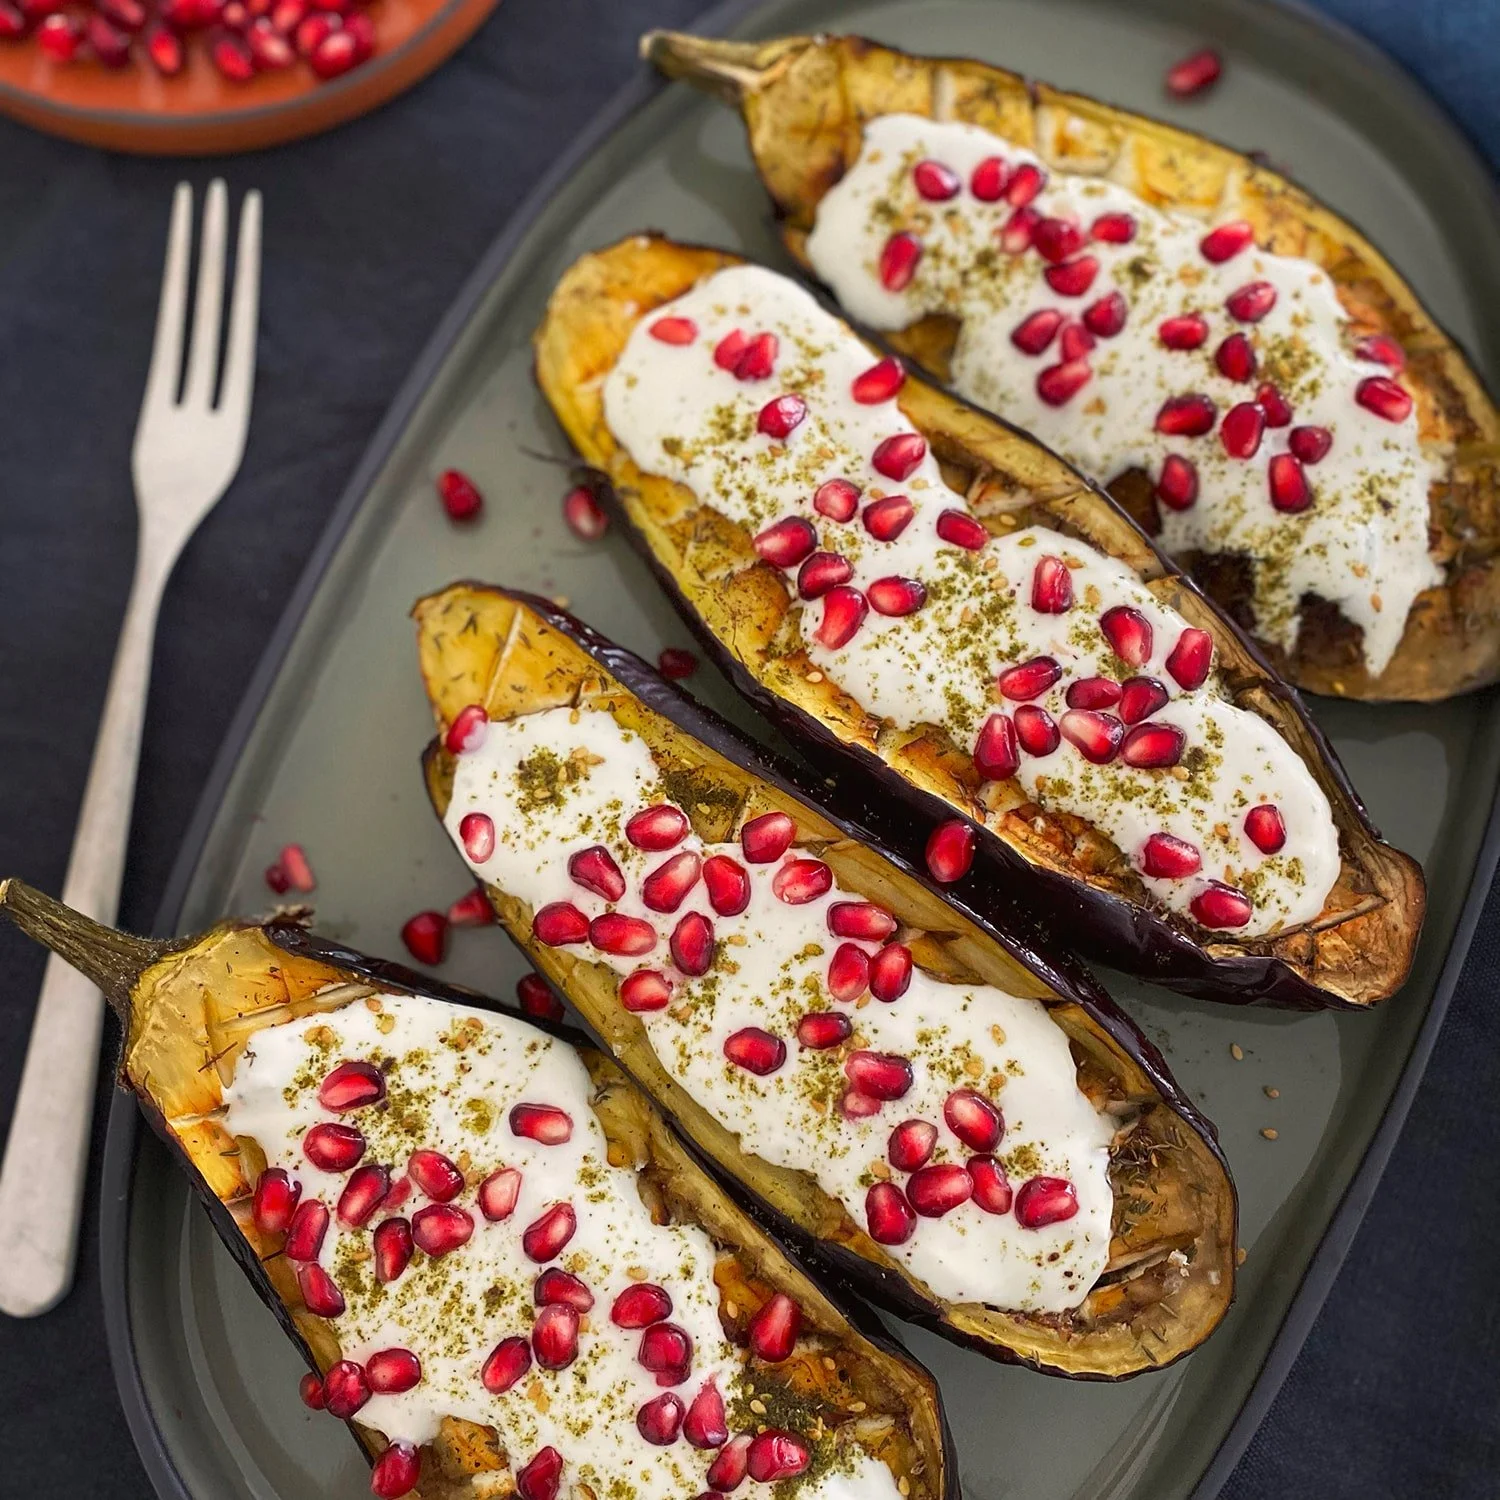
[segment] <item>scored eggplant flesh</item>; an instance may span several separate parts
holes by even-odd
[[[543,601],[477,585],[456,585],[416,606],[423,676],[443,733],[425,757],[429,791],[512,937],[573,1002],[630,1073],[716,1167],[775,1216],[779,1228],[822,1265],[905,1315],[990,1355],[1081,1378],[1116,1378],[1167,1364],[1201,1342],[1218,1322],[1232,1294],[1235,1203],[1232,1185],[1208,1126],[1178,1091],[1159,1056],[1077,966],[1043,953],[1033,930],[1009,937],[939,897],[934,886],[876,846],[866,829],[820,810],[787,767],[773,767],[728,726],[675,691],[641,662]],[[850,1210],[809,1171],[775,1163],[751,1151],[699,1093],[696,1074],[687,1088],[657,1050],[645,1005],[621,986],[636,960],[610,964],[615,935],[592,926],[593,916],[649,921],[653,907],[621,889],[640,866],[619,826],[636,812],[622,800],[601,818],[582,791],[602,746],[598,719],[650,752],[670,804],[686,814],[648,863],[747,838],[744,825],[777,813],[792,821],[769,874],[818,865],[843,898],[891,914],[883,935],[904,944],[922,981],[1005,991],[1019,1005],[1038,1002],[1068,1041],[1077,1087],[1113,1129],[1107,1131],[1110,1241],[1095,1285],[1072,1307],[1030,1313],[936,1296],[899,1254],[872,1238],[868,1204]],[[586,936],[558,927],[553,868],[564,853],[560,840],[536,856],[536,874],[518,890],[484,872],[525,852],[494,858],[542,796],[541,757],[491,759],[492,738],[524,733],[540,742],[559,721],[576,724],[577,752],[549,755],[588,827],[571,839],[566,858]],[[731,955],[750,963],[750,928],[726,920],[737,908],[705,880],[662,923],[712,911],[714,964]],[[633,951],[671,987],[677,1015],[714,1004],[714,972],[694,988],[675,946],[666,958],[659,931]],[[888,1007],[850,994],[847,1006],[808,997],[805,1009],[851,1016],[851,1031],[827,1053],[834,1078],[827,1116],[838,1115],[859,1024]],[[869,1184],[908,1182],[884,1163],[886,1136],[910,1111],[888,1101],[843,1150],[871,1157]],[[492,783],[494,844],[474,838],[469,790]],[[1005,1097],[1002,1087],[955,1050],[956,1084]],[[763,1060],[726,1047],[723,1068],[731,1094]],[[597,857],[575,866],[574,855],[600,840],[620,877],[600,884]],[[821,1042],[764,1027],[773,1057]],[[965,1160],[950,1134],[939,1157]],[[670,1051],[677,1033],[656,1032]]]

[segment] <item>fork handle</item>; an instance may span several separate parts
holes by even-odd
[[[47,961],[0,1173],[0,1311],[20,1318],[42,1314],[60,1301],[72,1284],[93,1114],[103,1003],[99,990],[54,954]],[[143,535],[62,893],[63,902],[104,923],[116,918],[136,779],[155,628],[166,572]]]

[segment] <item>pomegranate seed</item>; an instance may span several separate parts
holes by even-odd
[[[1264,281],[1254,281],[1233,291],[1225,300],[1226,310],[1238,321],[1254,323],[1263,319],[1273,307],[1277,299],[1277,290],[1271,283]]]
[[[291,1260],[308,1262],[317,1260],[329,1222],[329,1212],[325,1205],[317,1199],[309,1199],[299,1204],[290,1218],[283,1249],[286,1256]]]
[[[1049,405],[1058,406],[1065,404],[1092,379],[1092,370],[1085,359],[1076,359],[1048,367],[1040,372],[1036,378],[1035,387],[1040,398]]]
[[[760,557],[777,568],[787,569],[796,567],[810,556],[817,544],[817,534],[811,523],[800,517],[790,517],[775,523],[758,534],[753,540],[753,545]]]
[[[901,230],[890,237],[883,248],[879,260],[879,275],[882,285],[890,292],[900,292],[911,282],[922,254],[921,242],[912,234]]]
[[[1029,1179],[1015,1194],[1015,1217],[1023,1228],[1036,1229],[1073,1218],[1078,1210],[1076,1191],[1069,1181],[1057,1177],[1040,1176]]]
[[[619,1327],[626,1329],[643,1329],[670,1317],[674,1305],[669,1293],[656,1284],[641,1282],[628,1287],[617,1296],[611,1310],[611,1320]]]
[[[865,1206],[867,1229],[872,1239],[881,1244],[898,1245],[908,1241],[916,1228],[916,1217],[909,1202],[901,1189],[889,1182],[875,1182],[867,1192]]]
[[[426,910],[413,915],[401,928],[400,937],[407,949],[417,961],[430,966],[441,964],[445,956],[448,926],[446,914],[433,910]]]
[[[1204,258],[1215,264],[1226,262],[1247,248],[1253,241],[1253,228],[1247,221],[1229,221],[1209,231],[1200,241],[1199,248]]]
[[[436,1202],[445,1203],[458,1196],[464,1186],[463,1175],[455,1164],[443,1153],[423,1148],[412,1152],[408,1159],[408,1173],[411,1179],[425,1195]]]
[[[1137,232],[1137,221],[1131,214],[1124,212],[1110,212],[1098,216],[1093,222],[1090,228],[1090,236],[1097,241],[1119,244],[1133,242]]]
[[[81,48],[84,37],[84,28],[82,23],[74,17],[58,12],[44,17],[37,28],[36,35],[39,47],[55,61],[64,62],[72,60]],[[7,35],[17,35],[24,31],[25,19],[23,15],[21,28],[15,30],[7,27]]]
[[[1031,607],[1038,612],[1045,614],[1060,614],[1066,612],[1073,604],[1073,589],[1071,573],[1062,560],[1052,555],[1046,555],[1039,560],[1034,569],[1031,594]]]
[[[794,842],[796,827],[791,817],[782,812],[770,812],[747,821],[741,829],[740,839],[742,851],[746,860],[751,863],[769,863],[778,860]]]
[[[1257,388],[1256,401],[1265,414],[1267,427],[1278,428],[1288,425],[1292,419],[1292,411],[1277,387],[1270,383],[1264,383]]]
[[[467,1242],[473,1233],[474,1219],[466,1210],[440,1203],[428,1205],[412,1215],[411,1230],[414,1244],[432,1258],[438,1258],[457,1249]]]
[[[801,1046],[810,1050],[825,1050],[839,1045],[848,1039],[853,1029],[852,1022],[846,1015],[836,1012],[819,1012],[803,1016],[796,1027],[796,1037]]]
[[[791,1357],[801,1330],[802,1316],[799,1305],[785,1293],[777,1292],[765,1302],[750,1321],[747,1332],[748,1346],[758,1358],[767,1363],[780,1363]]]
[[[920,1216],[931,1218],[941,1217],[969,1200],[973,1191],[972,1181],[965,1167],[954,1164],[930,1164],[920,1168],[912,1174],[906,1185],[906,1193],[913,1210]]]
[[[346,1420],[368,1403],[371,1393],[364,1371],[358,1363],[348,1360],[339,1360],[330,1366],[324,1377],[323,1390],[325,1408],[332,1415],[342,1420]]]
[[[308,7],[304,0],[275,0],[269,13],[273,28],[289,38],[307,15]],[[163,14],[171,17],[164,6]]]
[[[852,1119],[870,1118],[881,1110],[881,1101],[852,1088],[847,1088],[840,1102],[841,1113],[847,1118]]]
[[[1292,455],[1305,465],[1317,464],[1330,451],[1333,439],[1328,429],[1318,426],[1300,426],[1292,428],[1288,436],[1288,444]]]
[[[1112,714],[1091,710],[1070,709],[1062,715],[1059,725],[1061,735],[1078,749],[1084,758],[1095,764],[1107,764],[1118,753],[1124,732],[1124,725]]]
[[[989,540],[989,533],[980,521],[966,512],[955,509],[946,509],[938,515],[935,525],[936,534],[943,542],[972,551],[982,550]]]
[[[1208,322],[1198,313],[1189,313],[1165,319],[1158,327],[1158,337],[1164,347],[1178,351],[1187,351],[1197,349],[1206,341],[1209,331]]]
[[[679,681],[691,676],[696,671],[699,664],[697,656],[692,652],[683,648],[667,647],[662,650],[658,657],[658,669],[663,676],[672,681]]]
[[[656,804],[637,813],[627,821],[625,832],[627,840],[632,846],[648,852],[659,852],[673,847],[685,837],[689,828],[688,818],[680,809],[669,804]]]
[[[523,1175],[518,1169],[508,1167],[497,1170],[482,1181],[477,1192],[477,1200],[481,1211],[487,1220],[494,1222],[503,1221],[511,1215],[517,1203]]]
[[[749,343],[748,336],[738,327],[723,337],[715,347],[713,357],[715,364],[729,372],[734,372]]]
[[[930,201],[945,201],[957,195],[963,183],[954,171],[943,163],[930,159],[924,159],[916,164],[913,171],[914,184],[920,196]]]
[[[568,872],[574,882],[609,901],[618,901],[625,893],[626,881],[617,863],[606,847],[600,844],[575,852],[568,860]]]
[[[361,1227],[367,1222],[386,1195],[390,1186],[390,1175],[386,1166],[375,1164],[368,1164],[359,1167],[351,1174],[337,1203],[336,1212],[339,1219],[348,1226]]]
[[[1054,216],[1046,216],[1038,220],[1033,231],[1033,245],[1044,260],[1053,263],[1062,262],[1077,254],[1085,242],[1084,233],[1076,221]]]
[[[649,325],[648,331],[651,336],[661,342],[675,346],[684,346],[690,344],[696,339],[698,332],[696,323],[690,318],[679,316],[663,316]]]
[[[311,1410],[321,1411],[325,1406],[321,1376],[308,1372],[299,1379],[299,1394],[304,1404]]]
[[[231,33],[223,33],[213,39],[210,45],[211,60],[221,75],[230,81],[239,83],[248,82],[255,74],[254,60],[247,44],[242,38]],[[332,33],[318,47],[310,61],[320,76],[333,76],[322,71],[319,60],[327,52],[330,57],[337,54],[346,40],[338,33]],[[90,40],[98,52],[100,42],[91,29]],[[226,4],[225,10],[227,19],[229,8]]]
[[[890,617],[903,617],[916,612],[925,603],[927,595],[925,587],[917,579],[889,576],[872,581],[866,591],[867,602],[877,613]]]
[[[300,1182],[293,1182],[287,1172],[280,1168],[268,1167],[259,1174],[252,1198],[252,1217],[257,1228],[267,1234],[284,1232],[290,1223],[302,1191]]]
[[[938,1128],[929,1122],[918,1119],[909,1119],[896,1126],[889,1137],[887,1152],[890,1163],[900,1171],[912,1172],[924,1165],[931,1158],[938,1136]]]
[[[1046,185],[1047,175],[1044,169],[1034,163],[1020,163],[1011,174],[1004,193],[1005,200],[1015,207],[1022,207],[1031,203]]]
[[[1250,809],[1245,816],[1244,827],[1247,836],[1263,854],[1272,855],[1280,851],[1285,845],[1287,836],[1284,820],[1278,808],[1274,804],[1264,803]]]
[[[745,344],[734,363],[734,374],[741,382],[747,382],[767,379],[773,374],[779,350],[779,340],[773,332],[763,332],[756,335]]]
[[[670,857],[645,877],[641,887],[642,900],[649,909],[662,913],[675,912],[697,882],[702,868],[702,858],[694,851],[682,851]]]
[[[1002,249],[1013,256],[1023,254],[1031,247],[1034,230],[1041,217],[1035,210],[1027,206],[1017,207],[996,233]]]
[[[512,1388],[532,1367],[532,1357],[530,1343],[524,1337],[512,1336],[499,1342],[487,1357],[481,1369],[481,1382],[491,1394],[501,1394]]]
[[[896,931],[898,925],[894,916],[878,905],[867,902],[842,901],[833,903],[828,909],[827,924],[830,932],[837,936],[880,942],[889,937]]]
[[[746,1478],[748,1471],[748,1451],[753,1438],[748,1434],[742,1434],[732,1439],[722,1448],[709,1468],[705,1477],[707,1483],[714,1494],[728,1493],[736,1488]]]
[[[353,1126],[325,1122],[313,1126],[304,1135],[302,1143],[304,1154],[317,1167],[328,1172],[342,1172],[350,1170],[358,1163],[366,1148],[365,1136]]]
[[[967,1170],[972,1183],[973,1200],[983,1211],[994,1214],[1004,1214],[1012,1207],[1013,1193],[1004,1169],[994,1157],[986,1155],[972,1157],[967,1164]]]
[[[1113,708],[1119,701],[1122,695],[1121,685],[1111,679],[1097,676],[1077,680],[1069,685],[1065,697],[1069,708],[1092,710]]]
[[[532,1350],[536,1362],[542,1369],[557,1370],[568,1367],[577,1358],[580,1321],[578,1309],[562,1302],[543,1306],[537,1316],[532,1332]]]
[[[904,1097],[913,1085],[914,1077],[911,1062],[905,1056],[860,1049],[849,1054],[844,1063],[844,1073],[854,1087],[867,1096],[883,1101],[890,1101]]]
[[[319,12],[307,16],[295,26],[293,37],[295,47],[300,56],[310,61],[313,55],[327,38],[341,27],[342,23],[338,15],[325,12]]]
[[[775,440],[785,440],[806,419],[808,405],[800,395],[786,394],[774,399],[761,408],[757,418],[757,431]]]
[[[987,718],[980,731],[973,754],[974,765],[982,780],[993,781],[1003,780],[1013,775],[1019,767],[1020,758],[1013,720],[1007,714],[995,713]]]
[[[748,873],[736,860],[724,855],[714,855],[703,862],[701,873],[710,904],[719,916],[736,916],[746,909],[751,897],[751,887]]]
[[[1165,76],[1165,86],[1168,93],[1177,98],[1189,98],[1204,92],[1217,82],[1222,72],[1222,61],[1218,53],[1212,49],[1204,49],[1181,60],[1169,68]],[[1210,260],[1226,258],[1209,254]]]
[[[343,1063],[334,1068],[324,1079],[318,1090],[319,1103],[325,1108],[339,1113],[376,1103],[386,1096],[385,1076],[372,1064],[366,1061],[357,1060]]]
[[[837,1001],[854,1002],[868,989],[870,966],[868,955],[852,942],[845,942],[838,946],[830,961],[826,981],[829,992]]]
[[[1118,713],[1123,722],[1129,725],[1137,724],[1157,711],[1167,703],[1169,695],[1163,684],[1155,678],[1141,676],[1128,679],[1121,687]]]
[[[1143,873],[1149,877],[1164,879],[1181,879],[1196,873],[1201,867],[1201,855],[1196,846],[1189,842],[1166,833],[1155,833],[1146,839],[1141,847],[1139,862]]]
[[[853,573],[852,564],[845,558],[837,554],[825,551],[814,552],[803,564],[798,572],[798,591],[802,598],[812,600],[822,597],[834,587],[848,582]]]
[[[1047,711],[1029,703],[1018,708],[1013,716],[1018,742],[1027,753],[1035,757],[1043,757],[1055,751],[1061,739],[1055,722]]]
[[[1198,496],[1198,477],[1196,468],[1189,460],[1174,454],[1168,454],[1164,460],[1162,470],[1155,487],[1156,497],[1170,509],[1181,511],[1191,508]]]
[[[912,503],[905,495],[893,495],[873,502],[864,509],[862,523],[869,535],[882,542],[894,541],[906,528],[915,513]],[[836,582],[843,582],[848,580],[840,579]]]
[[[327,1272],[314,1261],[297,1265],[296,1274],[300,1294],[308,1311],[318,1317],[333,1318],[343,1315],[346,1305],[344,1296]]]
[[[762,1483],[776,1483],[802,1474],[807,1468],[810,1461],[809,1450],[800,1439],[785,1431],[771,1429],[757,1434],[752,1440],[748,1452],[748,1469],[751,1478]]]
[[[846,478],[834,478],[821,485],[815,493],[813,499],[814,509],[819,513],[838,522],[846,522],[852,519],[857,509],[861,490]]]
[[[1116,290],[1108,293],[1084,310],[1083,319],[1085,326],[1094,334],[1102,338],[1114,337],[1124,327],[1128,314],[1128,306],[1122,293]]]
[[[516,1487],[520,1500],[557,1500],[564,1460],[555,1448],[548,1446],[540,1450],[516,1475]]]
[[[1247,382],[1254,376],[1257,366],[1257,360],[1253,346],[1245,334],[1236,332],[1225,338],[1215,352],[1215,363],[1221,374],[1235,382]]]
[[[580,944],[588,939],[590,930],[589,919],[571,902],[554,902],[543,907],[534,914],[532,932],[535,939],[546,946],[562,946]]]
[[[1009,177],[1008,169],[1002,158],[991,156],[980,161],[972,172],[969,185],[970,191],[975,198],[984,202],[994,202],[1001,199]]]
[[[944,1105],[944,1119],[949,1128],[970,1151],[982,1154],[992,1152],[1000,1141],[1004,1128],[1003,1115],[988,1098],[972,1089],[964,1088],[951,1092]]]
[[[491,925],[495,922],[495,916],[482,887],[475,887],[453,902],[447,910],[446,915],[449,926],[464,928]]]
[[[1220,427],[1220,437],[1226,453],[1235,458],[1248,459],[1256,453],[1260,445],[1264,429],[1264,415],[1260,407],[1249,401],[1235,404],[1226,414]]]
[[[388,1444],[372,1467],[370,1489],[381,1500],[398,1500],[412,1491],[420,1480],[421,1470],[421,1457],[419,1449],[410,1442],[394,1441]]]
[[[1216,416],[1216,409],[1212,399],[1198,393],[1168,398],[1162,405],[1155,420],[1156,431],[1175,436],[1200,436],[1212,430]]]
[[[1190,910],[1195,919],[1204,926],[1213,929],[1229,929],[1241,927],[1247,923],[1252,913],[1251,901],[1240,891],[1218,881],[1210,881],[1191,901]]]
[[[619,986],[619,997],[623,1008],[633,1013],[647,1013],[663,1009],[670,1003],[671,987],[665,976],[657,970],[639,969],[625,978]]]
[[[1121,746],[1120,757],[1125,764],[1142,769],[1156,769],[1174,766],[1180,762],[1185,748],[1185,732],[1175,724],[1138,724],[1128,731]]]
[[[904,367],[893,357],[886,357],[854,379],[852,386],[852,396],[858,404],[873,405],[892,399],[901,388],[906,378]],[[844,516],[839,519],[849,519]]]
[[[1063,325],[1059,347],[1059,353],[1062,363],[1067,364],[1081,359],[1095,347],[1096,341],[1093,335],[1083,324],[1070,321]]]
[[[708,918],[697,912],[690,912],[679,920],[670,937],[669,946],[673,961],[683,974],[693,977],[706,973],[712,965],[714,954],[714,929]]]
[[[107,68],[115,69],[127,66],[132,40],[130,33],[114,25],[102,15],[93,15],[85,23],[86,39],[96,58]],[[233,81],[243,82],[253,75],[254,65],[247,48],[239,38],[226,35],[217,39],[212,45],[211,56],[221,72]],[[232,56],[221,55],[221,49]]]
[[[890,943],[881,948],[870,961],[870,989],[875,998],[889,1004],[900,998],[908,988],[912,977],[913,961],[910,950],[904,944]]]
[[[1370,376],[1360,381],[1355,390],[1355,399],[1358,404],[1384,420],[1395,423],[1403,421],[1411,412],[1414,403],[1408,392],[1393,380],[1383,376]]]
[[[362,61],[367,54],[351,24],[357,17],[350,17],[343,30],[333,32],[313,50],[309,62],[315,73],[325,79],[341,75]]]
[[[927,448],[925,440],[917,433],[897,433],[880,441],[871,458],[871,466],[881,475],[896,482],[903,482],[917,470],[926,456]]]
[[[721,1448],[729,1439],[724,1403],[714,1379],[710,1378],[704,1383],[688,1408],[682,1423],[682,1434],[693,1447],[710,1451]]]
[[[641,1435],[647,1442],[657,1446],[670,1446],[679,1437],[685,1413],[682,1401],[673,1393],[667,1392],[644,1403],[638,1410],[636,1424]]]
[[[1298,513],[1307,509],[1312,502],[1312,494],[1301,464],[1291,453],[1273,455],[1268,470],[1268,481],[1271,500],[1274,508],[1285,513]]]
[[[589,923],[589,941],[600,951],[614,956],[638,957],[653,951],[659,937],[654,926],[645,919],[629,917],[619,913],[603,913]]]
[[[489,720],[485,708],[479,704],[469,704],[457,714],[446,732],[445,745],[450,753],[455,755],[475,751],[482,745],[487,734]]]
[[[1031,313],[1011,332],[1011,342],[1024,353],[1034,356],[1041,354],[1053,341],[1063,321],[1064,315],[1059,309],[1047,308]]]
[[[1405,351],[1396,339],[1386,334],[1374,334],[1360,339],[1355,347],[1355,358],[1384,365],[1397,374],[1404,368],[1406,361]]]
[[[1167,670],[1180,687],[1190,691],[1202,685],[1208,675],[1212,663],[1213,639],[1207,632],[1193,627],[1187,627],[1182,632],[1166,661]]]
[[[470,812],[460,821],[459,834],[467,855],[472,863],[481,864],[487,861],[493,854],[495,846],[495,830],[493,821],[488,815],[481,812]]]
[[[372,1353],[365,1361],[365,1375],[371,1390],[380,1394],[399,1393],[412,1389],[420,1382],[422,1375],[421,1363],[417,1356],[409,1350],[401,1347],[392,1347]]]
[[[450,468],[440,474],[436,482],[437,491],[448,517],[455,522],[470,522],[481,513],[484,497],[471,479],[459,470]],[[294,55],[287,43],[266,24],[264,47],[274,45],[285,50],[285,62],[270,64],[274,67],[287,66],[293,61]],[[250,37],[252,52],[256,50],[255,32]]]
[[[833,884],[832,872],[826,864],[817,859],[803,858],[789,861],[779,868],[772,880],[772,889],[775,896],[786,904],[801,905],[816,899],[827,892]]]
[[[176,76],[184,67],[185,55],[182,39],[166,25],[157,23],[146,32],[146,48],[148,57],[158,72],[167,77]],[[283,41],[290,62],[294,55],[288,45]]]
[[[938,824],[928,838],[925,848],[925,861],[931,878],[943,884],[952,884],[966,875],[973,861],[976,838],[973,826],[963,819],[951,819]]]
[[[1154,635],[1151,624],[1139,610],[1129,606],[1115,606],[1105,612],[1100,621],[1101,630],[1116,656],[1131,666],[1138,667],[1145,664],[1152,652]]]
[[[1059,295],[1073,297],[1081,296],[1089,290],[1097,276],[1100,264],[1093,255],[1083,255],[1074,259],[1050,266],[1044,272],[1045,281]]]
[[[508,1123],[512,1134],[548,1146],[560,1145],[570,1140],[573,1129],[573,1118],[561,1108],[548,1104],[522,1102],[513,1106],[509,1112]]]
[[[372,1238],[373,1261],[377,1280],[384,1285],[399,1278],[408,1266],[415,1249],[409,1221],[401,1216],[383,1220],[375,1229]]]
[[[1061,678],[1061,668],[1058,662],[1049,656],[1040,656],[1001,672],[997,680],[998,691],[1007,699],[1014,701],[1028,701],[1036,698],[1053,686]]]
[[[685,1380],[690,1370],[693,1348],[692,1339],[686,1331],[673,1323],[659,1322],[647,1328],[642,1335],[637,1355],[638,1362],[649,1371],[658,1376],[658,1385],[676,1385]]]
[[[599,540],[608,529],[609,519],[592,490],[587,485],[579,485],[568,491],[561,502],[564,520],[569,529],[581,540],[590,542]]]
[[[553,1205],[524,1229],[522,1237],[523,1250],[530,1259],[538,1263],[544,1263],[558,1256],[576,1232],[577,1224],[576,1214],[571,1204],[564,1202]]]
[[[410,1179],[403,1175],[394,1180],[385,1197],[378,1206],[377,1212],[384,1214],[394,1213],[408,1201],[412,1191]]]
[[[744,1027],[730,1034],[723,1043],[724,1054],[732,1063],[757,1076],[767,1076],[777,1071],[785,1063],[787,1052],[785,1044],[781,1039],[759,1027]]]
[[[265,882],[272,891],[278,894],[286,892],[290,886],[289,878],[280,864],[276,863],[267,867],[264,872]]]
[[[831,650],[838,650],[848,643],[861,626],[868,612],[868,606],[864,594],[857,589],[840,586],[831,589],[824,598],[821,620],[814,634],[819,643]]]

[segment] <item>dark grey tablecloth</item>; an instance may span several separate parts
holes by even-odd
[[[330,507],[400,381],[465,275],[551,158],[634,68],[634,39],[645,24],[689,24],[704,0],[507,0],[474,42],[427,83],[371,118],[322,138],[226,165],[231,184],[273,187],[274,231],[267,240],[258,397],[242,475],[190,546],[173,579],[162,620],[122,915],[126,925],[149,926],[193,802],[248,676]],[[104,156],[0,124],[0,870],[59,888],[133,556],[134,517],[126,460],[145,371],[169,192],[183,165]],[[1500,908],[1493,899],[1409,1125],[1340,1280],[1275,1408],[1227,1488],[1229,1497],[1479,1497],[1500,1494],[1500,1325],[1495,1287],[1500,1224],[1495,1166]],[[0,1497],[143,1500],[150,1492],[117,1408],[101,1330],[95,1219],[86,1218],[78,1290],[45,1320],[0,1323]],[[1329,6],[1409,60],[1495,156],[1500,155],[1500,2],[1464,0],[1417,8],[1402,0],[1328,0]],[[13,1096],[42,957],[7,931],[0,933],[0,1120]],[[186,173],[202,185],[212,169],[192,164]]]

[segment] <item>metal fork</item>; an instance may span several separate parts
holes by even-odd
[[[244,450],[253,388],[260,274],[261,196],[250,191],[241,208],[234,284],[221,381],[220,342],[227,241],[227,195],[222,179],[208,188],[203,216],[191,344],[183,373],[193,205],[190,185],[178,184],[173,204],[152,357],[131,458],[140,527],[136,565],[61,899],[106,924],[116,916],[132,808],[156,622],[166,582],[184,544],[236,475]],[[63,1297],[72,1283],[91,1128],[102,1017],[102,997],[87,981],[54,956],[46,967],[0,1174],[0,1311],[19,1317],[44,1313]]]

